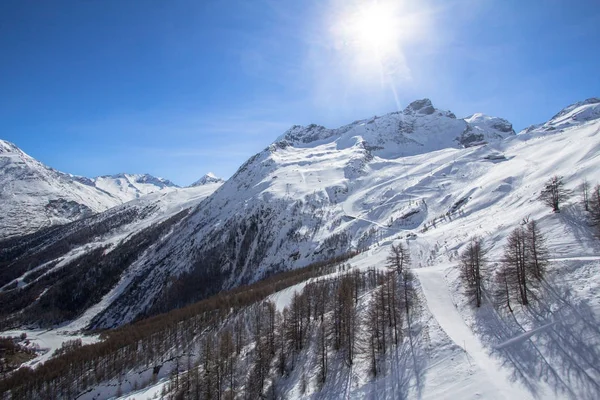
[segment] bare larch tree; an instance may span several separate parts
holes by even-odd
[[[539,197],[542,202],[552,208],[555,213],[560,213],[560,205],[570,197],[571,191],[564,188],[563,177],[555,175],[546,182],[544,188],[541,192]]]
[[[486,260],[485,257],[486,251],[483,244],[483,240],[478,237],[474,237],[469,242],[461,254],[460,259],[461,273],[461,277],[465,286],[467,294],[475,300],[476,307],[480,307],[482,303],[483,283],[483,271],[485,267]]]

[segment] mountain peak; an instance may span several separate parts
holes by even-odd
[[[591,109],[600,110],[600,98],[592,97],[594,98],[589,98],[585,100],[577,102],[568,106],[563,109],[558,113],[552,117],[550,121],[558,119],[569,114],[578,109]],[[600,114],[596,113],[595,117],[599,117]]]
[[[164,178],[158,177],[148,174],[141,174],[135,176],[135,182],[139,183],[143,183],[152,184],[161,188],[168,187],[179,187],[169,180]]]
[[[210,184],[221,183],[225,181],[214,174],[211,172],[209,172],[206,174],[201,178],[197,181],[190,185],[190,187],[202,186]]]
[[[412,102],[405,108],[404,113],[409,113],[414,112],[420,114],[430,115],[434,113],[435,109],[430,99],[426,98],[420,100],[416,100]]]

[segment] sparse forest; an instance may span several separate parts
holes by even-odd
[[[132,368],[150,368],[158,371],[164,365],[172,365],[169,384],[164,393],[166,398],[199,398],[210,399],[255,398],[277,398],[278,381],[303,366],[298,363],[310,352],[314,353],[318,367],[318,376],[314,382],[304,382],[321,388],[328,383],[330,363],[341,363],[350,369],[356,363],[369,363],[373,378],[384,372],[382,361],[405,340],[412,340],[410,323],[419,304],[416,284],[408,264],[404,264],[401,275],[396,268],[390,271],[371,269],[362,273],[342,263],[348,256],[298,270],[279,274],[249,287],[242,287],[184,308],[106,333],[103,341],[93,345],[69,344],[56,357],[34,370],[23,368],[0,383],[0,392],[19,398],[71,398],[92,385],[116,379]],[[265,297],[270,294],[305,280],[314,277],[301,291],[294,293],[288,306],[281,311]],[[348,271],[326,276],[334,271]]]

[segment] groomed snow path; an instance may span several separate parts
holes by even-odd
[[[488,382],[479,382],[489,389],[488,398],[514,400],[534,399],[530,393],[517,382],[509,380],[508,375],[499,361],[489,355],[479,340],[465,323],[453,302],[444,277],[444,271],[448,266],[434,267],[415,269],[422,286],[428,308],[441,327],[455,344],[464,349],[469,361],[483,372],[481,378]]]

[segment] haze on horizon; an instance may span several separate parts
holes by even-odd
[[[518,131],[533,123],[542,122],[570,103],[600,95],[600,76],[598,72],[600,9],[593,0],[573,2],[554,0],[541,3],[492,0],[400,0],[340,0],[291,2],[226,0],[163,2],[83,2],[65,1],[32,3],[11,0],[0,3],[0,48],[3,60],[0,64],[0,120],[4,123],[0,139],[9,140],[37,159],[61,171],[87,176],[120,173],[150,173],[186,186],[209,171],[226,179],[249,157],[269,144],[293,124],[316,123],[331,127],[402,109],[414,99],[429,97],[436,107],[453,111],[460,118],[476,112],[507,118]]]

